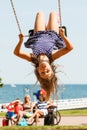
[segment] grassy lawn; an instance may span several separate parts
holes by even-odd
[[[72,109],[70,110],[61,110],[59,111],[62,117],[63,116],[76,116],[77,115],[78,116],[83,115],[87,115],[87,109]],[[4,117],[6,113],[4,112],[0,112],[0,117]]]
[[[0,112],[0,117],[5,117],[6,113],[7,112]]]
[[[60,112],[61,116],[76,116],[87,115],[87,109],[72,109],[70,110],[61,110]]]
[[[0,130],[87,130],[87,127],[85,126],[26,126],[24,127],[20,126],[22,127],[18,126],[9,126],[11,127],[7,126],[9,127],[5,126],[7,127],[0,127]]]

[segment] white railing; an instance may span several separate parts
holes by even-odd
[[[58,105],[58,110],[71,109],[85,108],[87,108],[87,98],[79,98],[75,99],[68,99],[58,100],[54,100],[54,104],[57,105]],[[0,112],[2,111],[6,111],[8,110],[4,109],[1,108],[2,104],[0,104]],[[8,104],[7,102],[6,105]]]
[[[58,105],[58,110],[69,109],[83,108],[87,108],[87,98],[80,98],[76,99],[70,99],[60,100],[56,101],[55,99],[54,103]]]

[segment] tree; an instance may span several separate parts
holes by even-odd
[[[0,78],[0,88],[3,87],[4,84],[2,82],[2,78]]]

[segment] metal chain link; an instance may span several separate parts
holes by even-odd
[[[11,0],[10,1],[14,14],[17,24],[18,28],[20,33],[22,33],[20,25],[18,20],[14,6],[13,1]]]
[[[62,22],[61,13],[61,9],[60,0],[58,0],[59,14],[60,22],[60,27],[62,27]]]

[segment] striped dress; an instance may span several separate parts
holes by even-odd
[[[45,102],[42,102],[38,101],[37,106],[38,104],[38,108],[45,114],[43,115],[47,115],[48,111],[47,110],[47,102],[43,101]]]

